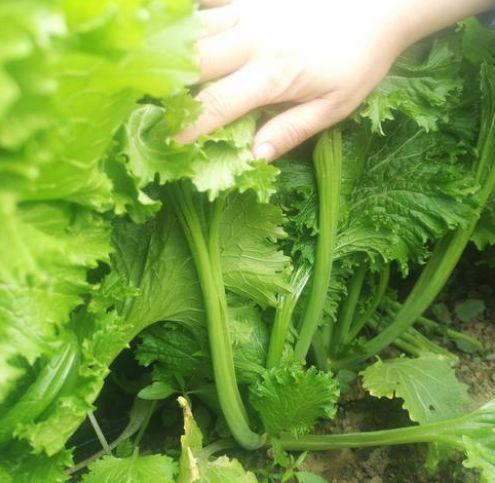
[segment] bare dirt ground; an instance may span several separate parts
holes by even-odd
[[[309,455],[305,462],[305,469],[320,475],[332,483],[479,483],[479,476],[477,472],[462,467],[462,455],[454,455],[448,460],[442,463],[435,474],[429,474],[425,468],[427,449],[426,445],[410,445],[395,447],[336,451]],[[473,400],[473,408],[481,405],[495,396],[495,275],[493,270],[479,270],[474,266],[463,266],[441,299],[452,312],[454,327],[475,337],[482,342],[485,348],[485,353],[468,353],[457,350],[452,344],[449,348],[460,358],[456,368],[459,379],[467,384]],[[347,432],[389,428],[410,424],[406,413],[401,408],[401,401],[377,400],[366,395],[357,380],[350,391],[345,395],[338,424],[333,430]],[[464,324],[455,317],[455,304],[467,299],[483,300],[487,306],[485,312]]]

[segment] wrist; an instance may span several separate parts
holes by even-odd
[[[378,0],[373,6],[378,17],[384,27],[391,48],[396,56],[412,44],[467,17],[481,13],[493,8],[493,0],[487,0]]]

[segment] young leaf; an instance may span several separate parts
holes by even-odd
[[[316,368],[312,367],[306,371],[300,364],[294,364],[286,367],[278,366],[266,371],[256,383],[250,386],[250,402],[258,413],[266,431],[271,435],[276,436],[280,434],[287,433],[297,436],[310,432],[318,418],[331,419],[336,415],[336,406],[339,395],[339,389],[336,381],[330,373],[318,372]]]
[[[203,437],[199,428],[194,419],[189,405],[185,399],[181,397],[178,400],[183,410],[184,416],[184,434],[181,438],[181,445],[182,451],[180,459],[180,471],[177,483],[256,483],[257,480],[253,473],[245,471],[240,463],[235,459],[230,460],[226,456],[222,456],[210,462],[207,457],[202,451],[202,445]]]
[[[178,465],[170,457],[163,455],[153,455],[141,456],[136,454],[126,458],[119,458],[111,456],[106,456],[89,465],[89,472],[82,477],[83,483],[102,483],[106,482],[139,483],[155,481],[166,483],[174,483],[178,469]]]
[[[449,110],[445,108],[453,98],[457,100],[462,87],[462,80],[460,76],[460,57],[458,49],[453,48],[452,42],[447,39],[436,40],[427,58],[423,61],[419,55],[414,55],[414,50],[400,57],[394,66],[390,74],[379,84],[377,88],[366,100],[364,108],[360,111],[359,116],[371,119],[373,131],[383,134],[382,122],[394,119],[397,111],[404,113],[415,121],[417,125],[428,131],[437,129],[439,122],[449,122]]]
[[[483,300],[475,299],[468,299],[460,303],[455,306],[455,312],[457,316],[461,321],[466,323],[476,317],[480,315],[486,310],[486,306]]]

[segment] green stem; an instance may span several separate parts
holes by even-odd
[[[91,411],[89,412],[88,413],[88,418],[92,427],[103,449],[105,454],[110,455],[112,454],[111,450],[105,437],[92,411]]]
[[[305,361],[313,337],[321,319],[329,287],[336,237],[341,187],[342,149],[341,133],[339,129],[334,129],[324,133],[319,140],[314,153],[314,165],[318,189],[319,203],[318,223],[319,233],[316,248],[315,265],[311,282],[311,286],[305,310],[302,319],[300,334],[295,347],[294,355],[296,360]]]
[[[332,332],[334,328],[334,323],[330,321],[322,327],[318,329],[312,341],[312,349],[315,362],[317,368],[322,371],[328,372],[330,370],[329,357],[328,358],[329,349],[326,341],[330,341],[332,337]]]
[[[445,442],[451,444],[453,439],[447,435],[443,436],[446,431],[446,423],[452,424],[452,420],[442,422],[426,424],[421,426],[414,426],[385,430],[356,433],[321,435],[309,435],[298,438],[288,437],[280,437],[279,441],[284,449],[290,451],[325,451],[339,449],[408,444],[417,443]]]
[[[405,334],[403,334],[395,340],[394,344],[396,347],[414,357],[419,357],[421,354],[421,349],[418,345],[416,339],[409,337],[405,337]],[[370,319],[367,324],[367,325],[377,333],[379,326],[378,322],[374,319]]]
[[[438,335],[446,337],[454,341],[464,341],[473,347],[476,347],[478,350],[483,351],[484,347],[480,341],[473,337],[450,328],[442,324],[422,316],[417,319],[416,323],[428,330]],[[401,304],[391,300],[386,303],[394,312],[398,312],[401,308]]]
[[[137,448],[139,447],[145,432],[148,427],[150,420],[156,409],[158,402],[159,401],[155,400],[147,407],[147,412],[134,442],[135,447]]]
[[[400,336],[399,340],[403,340],[408,341],[413,344],[417,347],[420,353],[430,353],[434,354],[441,355],[448,358],[455,359],[455,355],[427,338],[413,327],[410,327],[407,332],[406,332]],[[393,343],[397,345],[396,341]]]
[[[15,428],[23,423],[36,420],[56,399],[65,386],[72,378],[78,369],[79,355],[76,341],[71,339],[70,341],[65,341],[62,346],[61,351],[44,366],[36,380],[16,403],[0,417],[0,444],[11,438]]]
[[[349,341],[350,330],[352,322],[355,316],[356,309],[362,290],[365,278],[368,271],[368,264],[364,261],[355,272],[350,283],[347,296],[341,305],[339,312],[332,343],[330,347],[330,357],[335,358],[341,348],[341,346]]]
[[[379,283],[372,302],[364,314],[354,320],[350,329],[347,342],[354,340],[358,335],[377,310],[383,299],[387,290],[390,277],[390,265],[387,265],[380,273]]]
[[[301,295],[309,279],[311,272],[309,265],[303,263],[292,272],[290,285],[293,290],[289,293],[280,296],[274,320],[274,324],[271,333],[266,366],[269,369],[278,365],[283,355],[283,351],[287,340],[294,310]]]
[[[190,193],[187,186],[176,185],[172,190],[171,200],[186,236],[196,267],[204,299],[213,368],[219,402],[224,416],[231,432],[240,445],[247,449],[256,449],[263,445],[263,439],[250,429],[247,414],[238,389],[234,366],[232,349],[229,334],[226,308],[227,306],[223,284],[217,235],[211,232],[218,230],[220,209],[215,209],[209,236],[209,246],[207,245],[200,221]]]

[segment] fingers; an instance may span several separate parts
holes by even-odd
[[[197,96],[197,100],[203,103],[203,112],[196,123],[177,137],[177,141],[183,143],[192,142],[202,135],[207,134],[235,120],[245,114],[268,103],[270,99],[270,83],[266,76],[261,75],[258,66],[251,65],[240,70],[206,88]]]
[[[238,11],[234,6],[228,5],[223,7],[206,10],[198,11],[199,18],[202,25],[202,32],[201,36],[202,38],[214,35],[225,31],[235,26],[239,19]]]
[[[250,52],[250,45],[239,29],[233,28],[219,34],[204,38],[198,42],[197,49],[199,57],[200,75],[200,81],[204,82],[225,76],[239,69],[246,63],[249,58]]]
[[[300,144],[319,132],[345,118],[349,113],[346,109],[341,107],[330,98],[317,99],[297,106],[277,116],[269,121],[260,129],[255,138],[253,152],[256,158],[272,161]]]
[[[199,0],[200,7],[201,6],[207,8],[216,7],[226,5],[231,3],[231,0]]]

